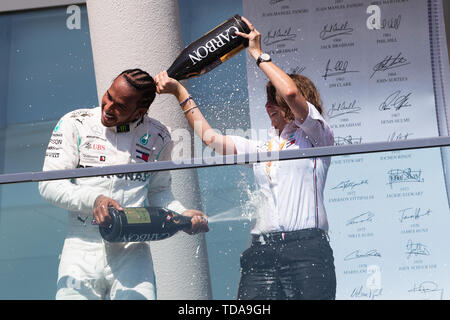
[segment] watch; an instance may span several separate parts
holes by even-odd
[[[272,61],[270,55],[266,53],[262,53],[257,59],[256,62],[257,66],[261,65],[259,64],[263,62],[268,62]]]

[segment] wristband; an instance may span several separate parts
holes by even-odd
[[[184,111],[184,115],[185,114],[190,111],[196,108],[197,108],[199,107],[195,106],[193,107],[192,107]]]
[[[187,98],[179,104],[181,108],[190,100],[193,99],[192,96],[190,96]]]

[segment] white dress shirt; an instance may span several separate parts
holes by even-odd
[[[274,161],[270,163],[265,162],[254,164],[253,168],[256,182],[258,186],[258,196],[259,202],[253,227],[250,233],[257,234],[281,231],[283,232],[299,230],[309,228],[319,228],[328,232],[328,225],[325,207],[323,201],[323,192],[328,169],[330,164],[330,157],[312,158],[294,160]],[[290,122],[283,130],[279,137],[273,127],[270,133],[271,141],[259,141],[251,140],[238,136],[231,136],[238,154],[252,153],[283,150],[291,150],[334,145],[333,133],[330,127],[314,106],[308,102],[309,114],[302,124],[296,120]]]

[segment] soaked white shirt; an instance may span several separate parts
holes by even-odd
[[[256,182],[259,188],[258,193],[258,208],[251,233],[256,234],[281,231],[292,231],[317,227],[328,232],[328,223],[323,200],[323,194],[325,182],[330,162],[330,157],[292,160],[272,161],[270,165],[266,162],[254,164],[253,168]],[[291,150],[315,147],[330,146],[334,144],[334,136],[330,127],[315,107],[308,101],[309,113],[303,124],[296,120],[288,124],[279,137],[272,127],[269,141],[256,141],[237,136],[231,136],[235,145],[238,154],[252,153],[283,150]]]

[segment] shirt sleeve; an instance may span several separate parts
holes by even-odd
[[[298,119],[295,119],[295,124],[303,130],[306,135],[306,138],[311,142],[314,147],[331,146],[334,144],[334,136],[332,131],[330,127],[319,112],[314,105],[309,102],[307,102],[309,110],[306,118],[302,124]]]
[[[148,201],[150,206],[159,207],[164,207],[174,211],[178,213],[182,213],[187,210],[179,201],[175,199],[173,194],[171,190],[171,175],[170,171],[159,171],[152,173],[150,180],[148,195]],[[170,140],[163,148],[157,161],[171,161],[171,154],[173,147],[173,142],[170,138]]]
[[[231,138],[236,148],[237,152],[237,154],[248,154],[257,153],[258,151],[258,142],[251,140],[238,136],[227,136]]]
[[[68,170],[77,168],[79,161],[79,135],[76,127],[67,114],[57,124],[53,131],[47,148],[43,167],[43,171],[60,170]],[[39,182],[38,186],[40,194],[44,199],[57,206],[72,211],[89,211],[93,209],[94,202],[98,196],[102,194],[103,189],[90,186],[81,186],[77,185],[67,178],[62,180],[45,181]]]

